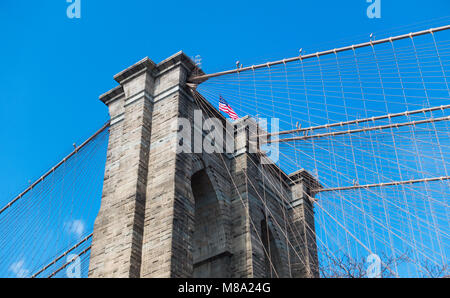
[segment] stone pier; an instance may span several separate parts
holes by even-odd
[[[109,110],[111,121],[101,208],[94,226],[89,272],[90,277],[150,278],[155,277],[173,278],[193,277],[318,277],[317,251],[314,224],[314,208],[311,190],[320,186],[313,176],[302,169],[288,176],[274,163],[261,163],[263,155],[249,152],[250,133],[247,116],[231,124],[233,129],[234,151],[226,153],[175,153],[179,144],[180,117],[192,122],[192,133],[203,130],[194,125],[195,110],[201,110],[204,118],[217,117],[224,125],[228,121],[212,106],[187,85],[189,77],[194,73],[202,73],[186,55],[180,52],[157,64],[146,58],[115,76],[118,86],[100,97]]]

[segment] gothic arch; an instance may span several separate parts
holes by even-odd
[[[194,277],[230,277],[230,255],[228,247],[228,239],[225,226],[226,224],[224,210],[224,196],[219,187],[216,175],[213,169],[205,165],[204,160],[195,155],[192,170],[191,185],[192,193],[194,200],[194,229],[192,245],[193,249],[193,257]]]
[[[192,154],[192,167],[191,171],[190,176],[191,177],[198,172],[204,169],[205,169],[205,164],[203,160],[200,156],[196,154]]]
[[[276,228],[272,226],[270,216],[267,221],[264,218],[261,222],[261,237],[264,248],[264,255],[266,278],[285,277],[285,266],[283,263],[281,253],[283,249],[279,246],[280,240]]]

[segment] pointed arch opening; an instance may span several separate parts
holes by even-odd
[[[261,220],[261,236],[262,242],[264,246],[264,254],[266,278],[270,278],[283,277],[283,271],[282,273],[283,266],[277,245],[272,231],[266,220]]]
[[[193,277],[198,278],[219,278],[230,277],[229,264],[230,266],[230,255],[226,249],[225,234],[223,224],[223,219],[220,210],[220,204],[212,184],[205,170],[204,169],[192,175],[191,183],[192,190],[195,201],[195,207],[193,243],[193,266],[194,268]]]

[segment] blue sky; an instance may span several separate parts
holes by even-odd
[[[34,180],[71,150],[73,142],[80,143],[104,123],[108,119],[107,108],[98,100],[98,96],[116,85],[112,76],[147,55],[156,63],[181,49],[191,56],[201,54],[205,71],[212,72],[232,68],[237,58],[246,65],[296,55],[299,48],[312,51],[365,40],[370,32],[388,33],[403,26],[446,16],[450,10],[450,2],[445,0],[421,1],[382,1],[382,19],[369,19],[366,15],[367,2],[363,0],[339,1],[267,1],[118,1],[82,0],[82,19],[69,19],[66,15],[67,2],[63,0],[18,1],[4,0],[0,2],[0,25],[1,31],[0,64],[3,70],[0,75],[0,140],[0,173],[1,203],[6,201],[24,188],[29,180]]]
[[[0,190],[0,205],[3,205],[71,151],[73,142],[79,144],[109,120],[107,109],[97,97],[117,85],[112,76],[146,56],[157,62],[182,49],[190,56],[201,55],[204,70],[209,73],[235,67],[235,61],[240,60],[244,66],[297,55],[301,47],[308,53],[369,40],[369,34],[375,31],[375,37],[383,37],[443,25],[442,18],[450,14],[449,0],[410,1],[404,0],[382,1],[382,19],[369,19],[366,14],[368,3],[364,0],[328,1],[265,1],[135,1],[81,0],[82,19],[69,19],[66,15],[67,4],[65,0],[16,1],[2,0],[0,4],[0,27],[1,33],[0,64],[4,70],[0,73]]]

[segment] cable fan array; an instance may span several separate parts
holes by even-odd
[[[259,122],[267,118],[269,124],[267,145],[278,146],[279,158],[272,161],[288,175],[304,168],[321,183],[314,188],[315,227],[306,224],[303,232],[286,222],[272,221],[290,248],[301,246],[297,238],[289,239],[288,234],[303,233],[316,239],[321,277],[370,277],[368,268],[374,258],[381,263],[379,277],[440,277],[448,275],[449,233],[448,200],[450,192],[450,133],[448,125],[450,102],[450,25],[438,28],[352,46],[221,73],[191,78],[199,86],[193,96],[198,106],[210,115],[217,114],[204,99],[217,108],[222,96],[239,116],[249,115]],[[87,277],[94,219],[99,211],[109,123],[30,187],[0,210],[0,276],[7,277]],[[277,190],[271,166],[259,166],[260,174],[281,199],[279,208],[285,209],[291,199],[281,190]],[[268,256],[270,277],[280,276],[271,260],[270,243],[264,253]],[[301,251],[295,251],[293,262],[304,263],[308,257]],[[263,197],[258,194],[267,214],[271,213]],[[278,129],[271,125],[271,118],[280,120]],[[264,242],[264,235],[257,235],[258,241]],[[233,185],[235,177],[230,176]]]
[[[87,277],[89,261],[90,246],[94,221],[100,207],[100,202],[107,144],[109,123],[83,144],[77,148],[63,160],[0,211],[0,276],[5,277],[36,278],[59,277]]]
[[[450,133],[448,125],[450,118],[450,38],[449,25],[441,28],[353,46],[215,74],[193,78],[200,94],[216,107],[220,97],[225,98],[239,116],[249,115],[257,120],[279,119],[279,130],[272,130],[269,123],[268,143],[279,145],[279,160],[273,161],[287,173],[292,173],[300,169],[306,169],[320,181],[322,188],[317,189],[315,208],[315,233],[317,240],[321,273],[322,277],[367,277],[368,257],[375,254],[381,261],[381,276],[448,276],[449,233],[448,200],[450,193]]]

